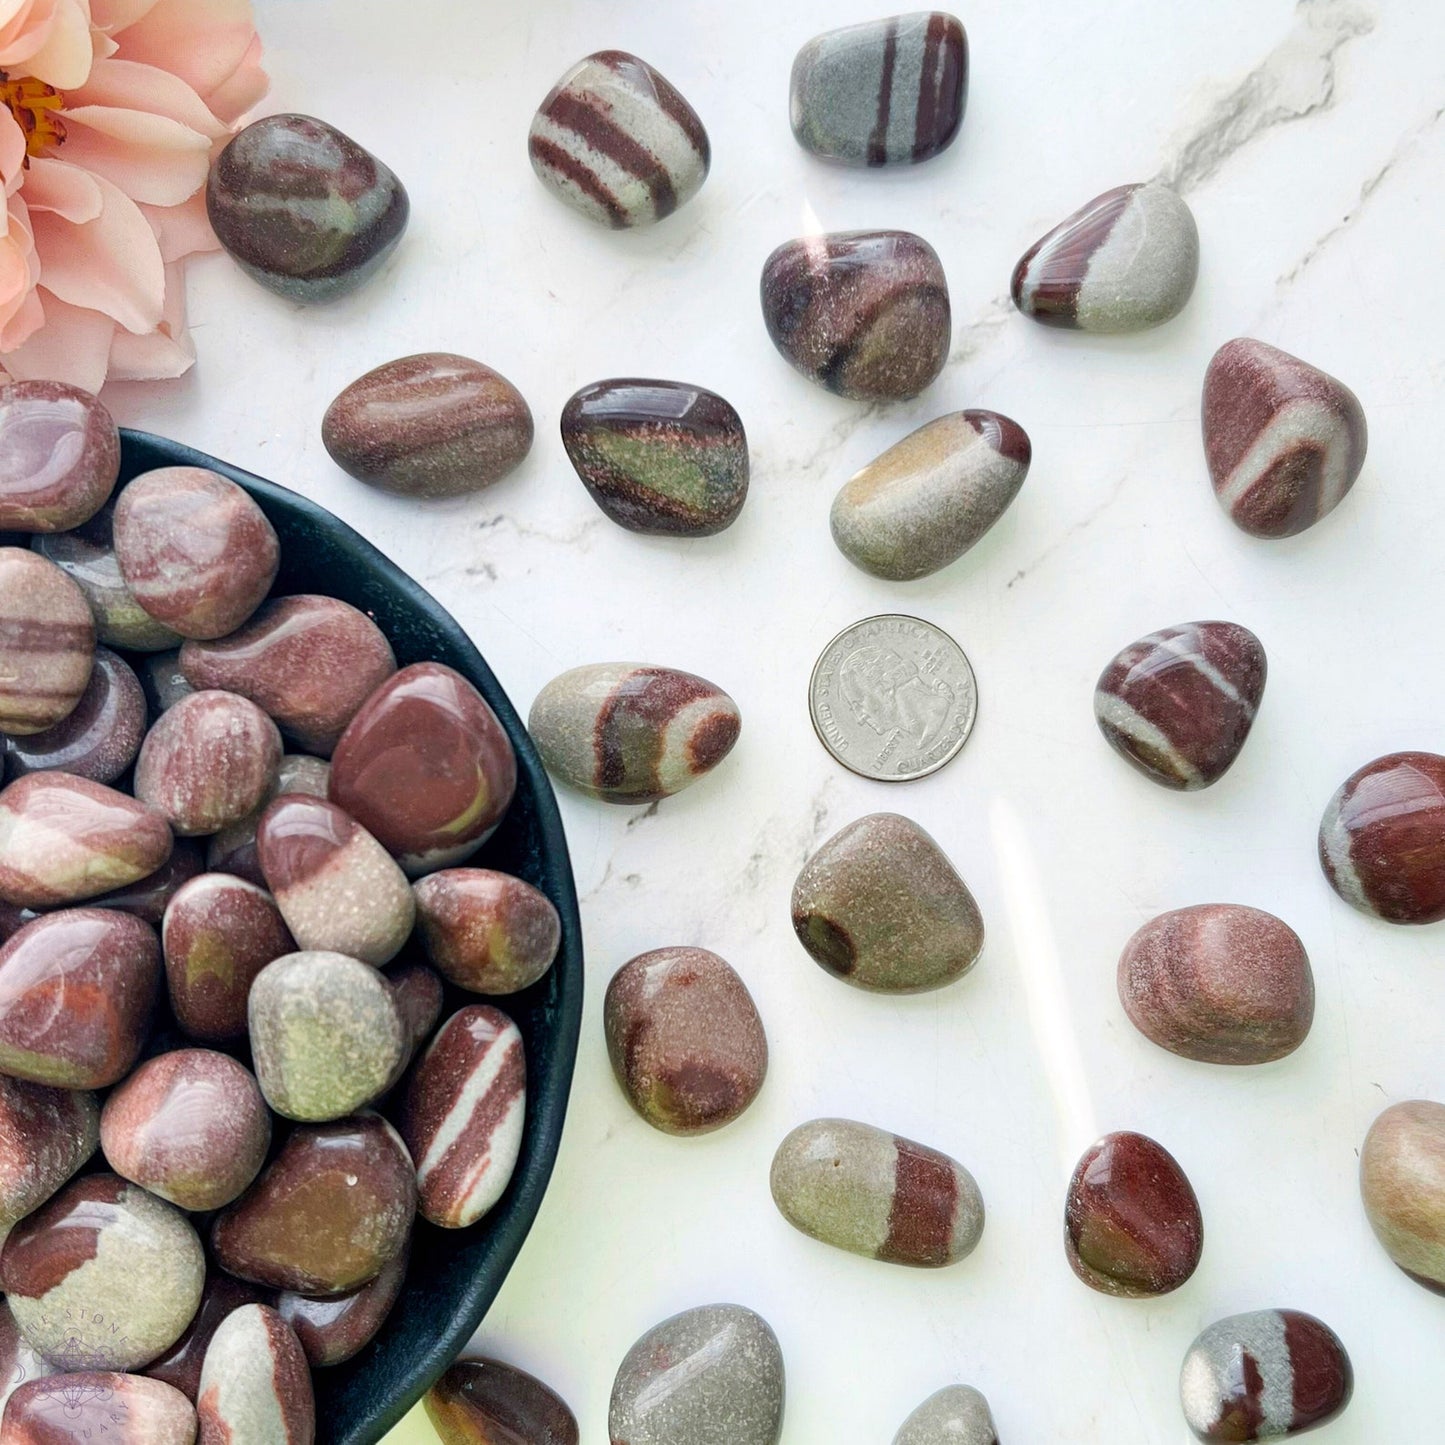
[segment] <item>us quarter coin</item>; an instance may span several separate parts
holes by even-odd
[[[837,635],[820,655],[810,679],[809,702],[812,723],[822,744],[837,761],[862,776],[881,781],[910,781],[937,771],[958,754],[970,735],[977,713],[977,682],[967,657],[950,636],[928,621],[907,615],[885,614],[861,620]]]

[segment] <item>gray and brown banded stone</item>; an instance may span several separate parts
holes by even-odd
[[[1366,1137],[1360,1159],[1360,1188],[1365,1209],[1374,1234],[1391,1258],[1410,1277],[1434,1292],[1445,1293],[1445,1105],[1427,1100],[1410,1100],[1391,1105],[1376,1118]]]
[[[306,1357],[294,1333],[273,1308],[262,1304],[245,1304],[223,1319],[211,1340],[202,1369],[197,1406],[200,1428],[197,1445],[312,1445],[315,1435],[315,1401]]]
[[[99,1106],[94,1093],[47,1086],[0,1074],[0,1245],[13,1224],[40,1207],[92,1157],[99,1143]],[[6,1376],[0,1354],[0,1390]]]
[[[181,1392],[158,1380],[110,1371],[83,1370],[66,1373],[63,1384],[48,1379],[33,1380],[19,1386],[6,1406],[0,1432],[7,1445],[87,1445],[95,1440],[109,1445],[194,1445],[198,1420],[192,1404]]]
[[[519,1368],[492,1359],[472,1358],[456,1361],[424,1397],[426,1414],[444,1445],[580,1445],[579,1426],[570,1408],[549,1386]]]
[[[88,521],[106,502],[120,473],[119,431],[107,408],[91,393],[59,381],[23,380],[0,385],[0,532],[53,533],[72,529]]]
[[[463,868],[435,871],[413,885],[417,920],[429,960],[452,983],[471,992],[496,996],[513,994],[536,983],[550,968],[561,944],[561,922],[556,908],[545,895],[521,879],[489,869]]]
[[[905,1421],[895,1436],[892,1445],[998,1445],[998,1437],[993,1417],[986,1398],[977,1390],[965,1385],[952,1385],[939,1390],[922,1403]]]
[[[66,573],[40,554],[21,547],[0,546],[0,732],[26,736],[50,728],[64,719],[79,703],[90,677],[96,636],[94,619],[84,593]]]

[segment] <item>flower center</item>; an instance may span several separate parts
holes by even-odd
[[[7,107],[25,135],[27,152],[25,162],[27,169],[31,157],[43,155],[61,144],[66,139],[66,127],[58,112],[64,103],[62,94],[53,87],[33,77],[11,79],[4,71],[0,71],[0,103]]]

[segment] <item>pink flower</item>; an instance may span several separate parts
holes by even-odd
[[[217,245],[205,214],[204,189],[211,159],[267,88],[249,0],[0,0],[0,170],[7,202],[0,214],[0,362],[13,378],[57,378],[97,391],[104,380],[176,377],[189,369],[196,356],[185,325],[184,258]]]

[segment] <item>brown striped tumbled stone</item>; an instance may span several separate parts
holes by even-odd
[[[0,732],[22,735],[43,731],[64,719],[80,701],[90,677],[96,628],[90,608],[78,586],[59,568],[37,553],[18,547],[0,546]]]
[[[93,394],[66,383],[46,380],[20,380],[0,386],[0,529],[29,533],[54,533],[77,527],[94,515],[109,497],[120,471],[120,441],[117,426],[105,406]]]
[[[264,1302],[262,1291],[219,1270],[212,1270],[207,1276],[200,1303],[190,1325],[171,1348],[144,1367],[143,1374],[174,1386],[193,1402],[197,1399],[204,1356],[216,1331],[227,1316],[245,1304]]]
[[[1445,1106],[1427,1099],[1399,1102],[1384,1110],[1369,1128],[1360,1157],[1360,1186],[1364,1207],[1375,1235],[1392,1260],[1413,1279],[1437,1293],[1445,1293]]]
[[[63,1381],[37,1380],[19,1387],[6,1407],[0,1431],[7,1445],[86,1445],[95,1440],[109,1445],[194,1445],[198,1420],[192,1404],[183,1394],[163,1382],[137,1375],[100,1371],[78,1371],[64,1375]]]
[[[780,1144],[771,1166],[771,1190],[777,1206],[789,1223],[812,1238],[869,1258],[916,1267],[942,1267],[963,1259],[977,1246],[984,1226],[984,1204],[974,1179],[962,1165],[936,1150],[866,1124],[840,1119],[819,1119],[798,1127]]]
[[[99,1142],[99,1105],[91,1092],[50,1087],[0,1074],[0,1244],[11,1226],[43,1204],[92,1157]],[[0,1389],[6,1376],[0,1359]]]
[[[977,1390],[965,1385],[953,1385],[937,1391],[912,1412],[894,1437],[892,1445],[998,1445],[996,1427],[986,1398]]]
[[[404,1248],[375,1278],[351,1293],[330,1297],[315,1297],[285,1290],[275,1295],[274,1308],[295,1334],[312,1368],[331,1367],[355,1356],[377,1334],[397,1300],[405,1280],[410,1252]]]
[[[480,1218],[499,1200],[510,1179],[520,1151],[526,1104],[526,1065],[522,1039],[516,1025],[501,1011],[486,1005],[469,1005],[450,1016],[412,1071],[401,1112],[401,1133],[416,1164],[420,1212],[433,1223],[446,1228],[465,1228]]]
[[[535,983],[552,966],[562,939],[559,913],[546,896],[521,879],[493,870],[474,868],[440,870],[418,881],[414,887],[417,919],[430,961],[452,983],[471,992],[497,996],[512,994]]]
[[[273,1309],[262,1303],[238,1307],[221,1323],[212,1339],[202,1369],[197,1407],[200,1425],[197,1445],[311,1445],[315,1435],[315,1400],[305,1355],[292,1330]]]
[[[562,1399],[544,1383],[519,1368],[496,1360],[473,1358],[456,1361],[425,1395],[425,1412],[444,1445],[579,1445],[580,1435],[576,1418]]]
[[[534,699],[528,728],[548,770],[560,780],[594,798],[621,804],[651,803],[679,791],[716,766],[731,751],[741,729],[738,707],[724,691],[702,678],[673,669],[634,663],[605,663],[575,668],[550,681]]]
[[[856,987],[887,993],[919,992],[946,986],[971,970],[983,948],[983,918],[966,884],[932,838],[914,822],[897,814],[879,813],[856,820],[828,839],[800,870],[792,895],[793,928],[805,949],[824,969]]]

